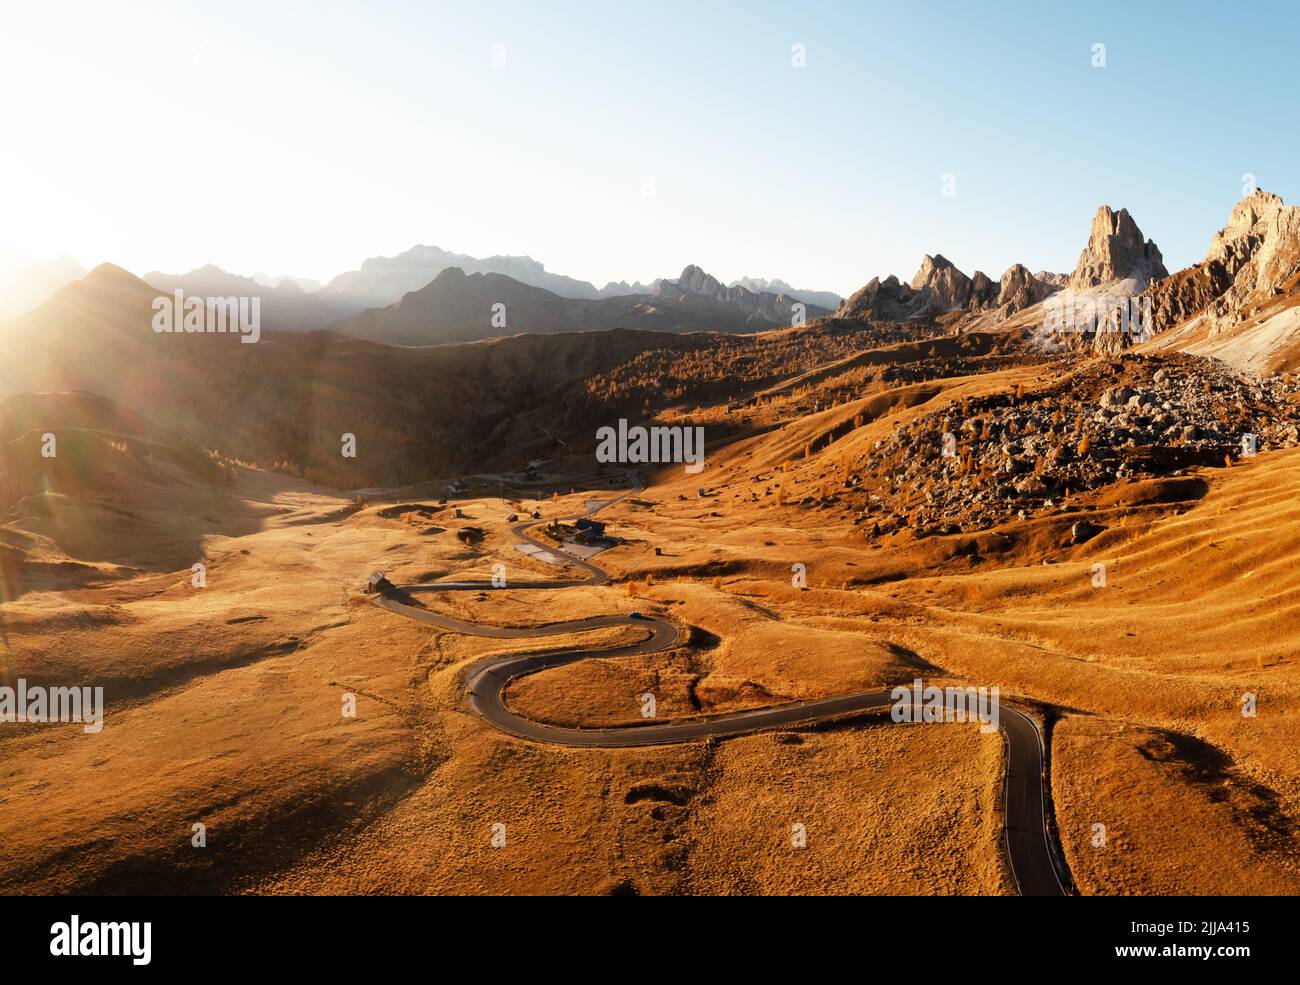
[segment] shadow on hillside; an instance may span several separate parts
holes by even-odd
[[[1196,737],[1176,732],[1160,730],[1136,748],[1139,754],[1150,761],[1173,767],[1212,803],[1226,803],[1231,810],[1234,820],[1260,849],[1266,851],[1293,850],[1292,840],[1297,832],[1297,822],[1285,812],[1278,792],[1242,774],[1228,755],[1216,747]]]

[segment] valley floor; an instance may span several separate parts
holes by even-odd
[[[88,736],[76,725],[7,726],[0,744],[0,892],[784,893],[1014,893],[1004,858],[999,810],[1003,743],[969,725],[892,726],[870,719],[677,747],[590,752],[539,746],[499,734],[465,706],[464,673],[486,654],[568,646],[578,639],[492,641],[444,632],[384,613],[359,594],[367,573],[380,568],[395,584],[490,577],[501,562],[510,578],[562,578],[564,573],[513,551],[506,514],[521,507],[552,517],[580,511],[584,494],[510,504],[486,497],[405,512],[395,503],[357,505],[270,473],[243,471],[233,495],[231,533],[202,538],[208,585],[192,587],[190,571],[137,575],[74,590],[29,591],[2,606],[5,677],[105,685],[108,709],[103,732]],[[748,501],[758,438],[710,462],[710,496],[699,496],[699,478],[669,471],[601,516],[625,543],[599,557],[613,584],[531,595],[521,590],[420,596],[432,608],[475,622],[522,626],[638,609],[675,619],[689,643],[665,654],[576,663],[522,680],[507,695],[513,709],[546,721],[593,724],[637,721],[642,693],[657,695],[659,717],[723,711],[908,682],[993,684],[1046,720],[1056,824],[1073,878],[1082,894],[1300,892],[1297,638],[1300,580],[1291,561],[1300,538],[1300,450],[1271,452],[1229,469],[1207,470],[1208,493],[1188,502],[1097,506],[1108,533],[1078,547],[1018,538],[1005,553],[958,551],[960,539],[902,531],[873,540],[851,521],[819,517],[816,506]],[[613,630],[582,636],[596,647],[627,636]],[[483,533],[466,544],[454,531],[471,525]],[[806,565],[806,586],[791,583],[796,564]],[[1254,695],[1256,716],[1242,716],[1244,695]]]

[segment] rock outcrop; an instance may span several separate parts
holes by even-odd
[[[934,256],[926,255],[910,285],[914,292],[925,294],[930,307],[936,314],[966,307],[971,296],[971,279],[940,254]]]
[[[875,278],[847,300],[836,313],[840,316],[867,320],[918,321],[956,311],[973,313],[995,311],[1008,316],[1040,302],[1057,290],[1056,286],[1043,283],[1020,264],[1014,264],[997,283],[980,270],[969,278],[943,256],[927,254],[910,284],[901,282],[892,275],[885,279]]]
[[[1133,478],[1172,477],[1175,487],[1192,492],[1205,480],[1180,473],[1190,467],[1213,465],[1262,451],[1300,445],[1300,406],[1293,401],[1294,387],[1280,376],[1261,380],[1235,373],[1212,361],[1174,354],[1085,361],[1050,390],[1016,397],[1006,392],[963,400],[960,413],[946,407],[902,423],[870,450],[860,471],[873,489],[883,489],[874,518],[902,516],[911,528],[950,533],[979,531],[1063,502],[1066,497]],[[1072,543],[1082,543],[1101,532],[1081,517],[1067,534]],[[950,470],[957,479],[934,483],[932,477]],[[956,458],[948,458],[948,437],[955,437]],[[1254,436],[1248,451],[1241,438],[1247,434]]]
[[[639,281],[631,283],[625,280],[616,282],[610,281],[599,291],[599,297],[623,297],[637,295],[645,295],[653,293],[661,281],[657,280],[648,285],[644,284]]]
[[[917,298],[910,285],[903,283],[894,275],[890,275],[883,280],[876,276],[846,300],[837,311],[837,316],[862,320],[905,321],[911,320],[917,307]]]
[[[1252,315],[1267,317],[1267,304],[1287,289],[1288,283],[1300,273],[1300,208],[1286,205],[1279,196],[1258,190],[1240,200],[1231,212],[1228,224],[1214,236],[1204,260],[1175,274],[1146,292],[1151,304],[1154,331],[1167,331],[1197,316],[1204,316],[1210,336],[1221,334]]]
[[[1116,212],[1104,204],[1098,210],[1093,219],[1089,240],[1067,285],[1074,290],[1085,290],[1119,281],[1132,280],[1136,282],[1136,293],[1168,275],[1158,248],[1152,240],[1143,238],[1141,231],[1126,209]]]
[[[983,271],[977,270],[970,280],[970,298],[968,304],[968,308],[973,311],[990,309],[998,305],[999,301],[1000,285],[987,276]]]
[[[1280,196],[1257,190],[1234,206],[1227,226],[1216,234],[1201,267],[1207,288],[1223,281],[1228,282],[1208,310],[1211,334],[1221,332],[1244,319],[1252,301],[1263,301],[1282,292],[1284,284],[1300,272],[1300,208],[1286,205]]]
[[[997,296],[999,304],[1008,316],[1043,301],[1054,289],[1032,274],[1021,264],[1015,264],[1003,274],[998,286]]]

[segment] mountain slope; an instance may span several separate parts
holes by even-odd
[[[429,345],[518,334],[552,334],[584,327],[587,309],[585,305],[497,273],[466,273],[454,266],[439,273],[431,283],[402,297],[395,305],[366,311],[335,326],[336,330],[353,337],[381,341],[396,345]]]
[[[232,458],[280,468],[341,489],[408,483],[489,466],[518,465],[517,456],[546,456],[556,448],[548,434],[588,425],[576,415],[574,396],[583,382],[674,336],[619,331],[557,335],[522,335],[486,343],[404,349],[326,332],[264,334],[257,344],[243,344],[235,334],[157,334],[150,327],[156,290],[122,269],[105,264],[26,315],[0,326],[0,395],[30,391],[92,391]],[[356,457],[342,456],[344,434],[356,437]]]
[[[89,392],[22,393],[0,400],[0,599],[14,599],[29,591],[67,588],[93,580],[133,573],[131,569],[188,567],[201,553],[202,530],[223,527],[221,518],[239,510],[227,491],[232,473],[196,445],[119,405]],[[248,529],[245,520],[225,529]]]

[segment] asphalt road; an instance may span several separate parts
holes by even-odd
[[[390,589],[372,599],[376,605],[398,614],[462,634],[501,639],[539,638],[625,625],[648,631],[644,640],[620,647],[492,658],[474,667],[469,680],[469,702],[476,712],[501,730],[518,737],[539,742],[591,748],[620,748],[668,744],[738,735],[774,728],[808,725],[891,708],[890,690],[863,692],[726,714],[657,721],[651,724],[605,728],[567,728],[531,721],[512,712],[502,698],[511,681],[549,668],[594,657],[607,658],[664,651],[679,644],[679,631],[673,622],[655,617],[602,616],[525,628],[498,627],[465,622],[431,612],[418,604],[418,594],[454,591],[496,591],[489,582],[438,582]],[[1026,896],[1066,896],[1055,866],[1046,817],[1042,737],[1034,720],[1004,702],[1000,702],[1000,727],[1006,742],[1005,832],[1008,857],[1019,892]],[[568,563],[587,574],[584,579],[559,582],[510,582],[508,588],[549,590],[607,584],[609,575],[591,562],[573,559]],[[551,550],[525,532],[535,521],[525,519],[511,528],[518,540]],[[588,517],[624,497],[589,502]]]

